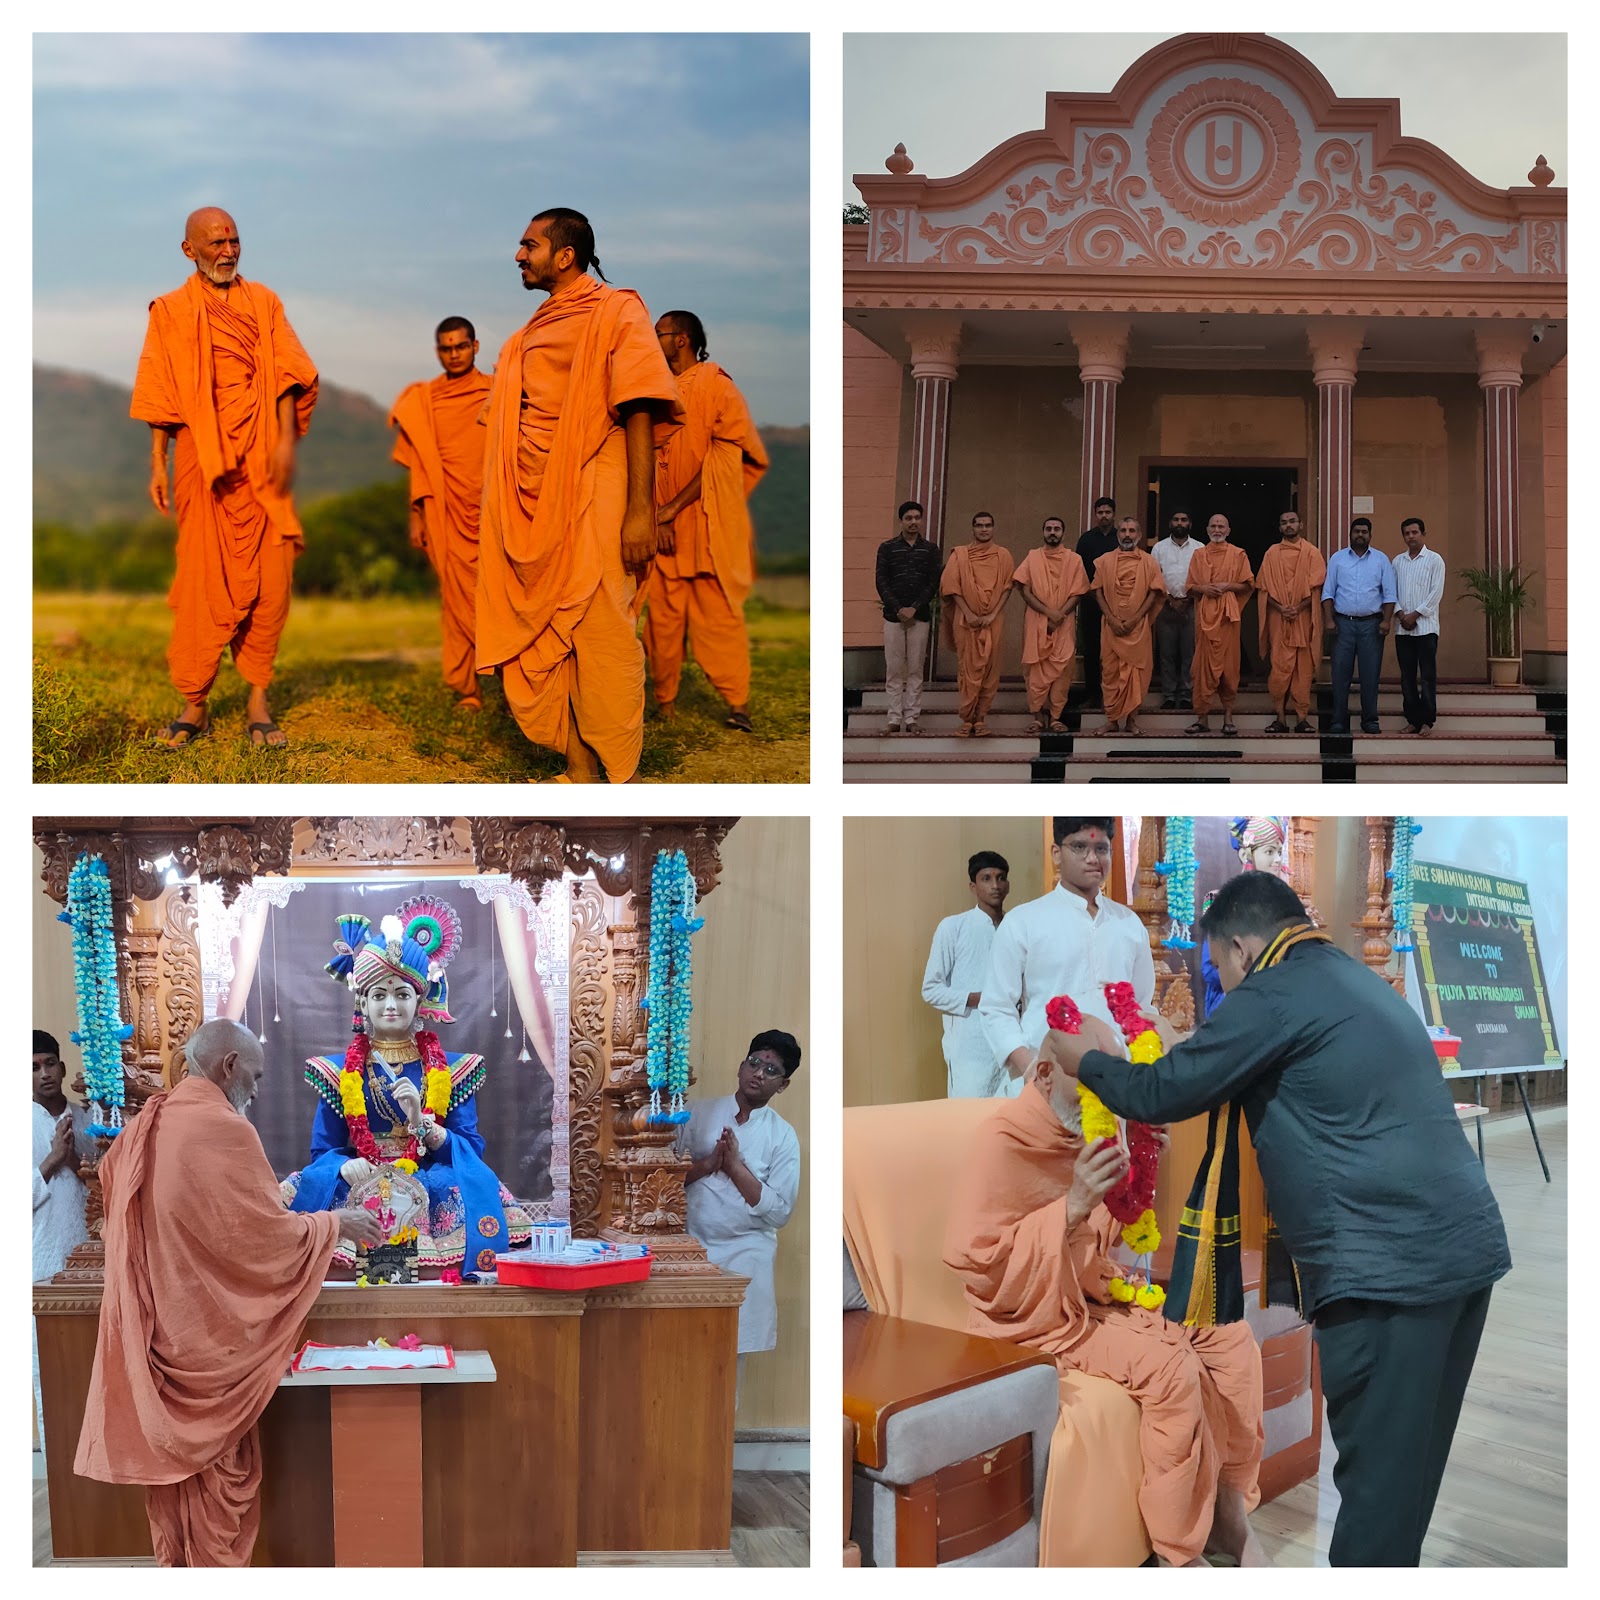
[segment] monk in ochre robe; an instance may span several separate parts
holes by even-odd
[[[550,297],[502,349],[488,402],[476,618],[477,671],[500,671],[508,704],[528,740],[567,755],[566,781],[627,782],[637,770],[643,739],[644,659],[631,606],[631,575],[642,578],[656,551],[654,420],[682,417],[676,388],[639,295],[598,281],[593,232],[583,214],[557,207],[532,218],[516,253],[525,288],[547,291]]]
[[[685,635],[706,678],[728,704],[727,726],[752,732],[748,706],[751,664],[743,607],[755,577],[754,531],[747,504],[769,463],[744,398],[727,372],[708,358],[704,328],[693,312],[666,312],[655,324],[656,334],[685,406],[682,427],[659,423],[656,430],[657,552],[645,593],[648,608],[645,641],[656,700],[664,718],[672,719],[684,657]]]
[[[352,1209],[306,1214],[287,1212],[256,1130],[244,1116],[265,1059],[257,1039],[237,1023],[218,1018],[197,1030],[185,1047],[190,1073],[171,1090],[152,1096],[116,1139],[99,1166],[104,1202],[105,1279],[94,1360],[74,1469],[77,1474],[109,1483],[144,1485],[156,1560],[166,1566],[248,1566],[260,1520],[261,1457],[255,1425],[287,1370],[299,1333],[341,1237],[368,1245],[381,1243],[382,1231],[373,1214]]]
[[[973,543],[953,549],[941,578],[941,593],[948,602],[944,619],[957,655],[960,727],[956,730],[959,736],[987,736],[985,717],[999,686],[1004,604],[1009,595],[1015,564],[1008,550],[996,544],[994,520],[988,512],[979,512],[972,518]]]
[[[1290,511],[1279,516],[1280,542],[1268,548],[1255,582],[1260,592],[1260,650],[1269,661],[1269,688],[1275,715],[1263,731],[1314,733],[1309,717],[1311,685],[1321,653],[1320,596],[1326,576],[1326,563],[1321,553],[1302,537],[1298,514]]]
[[[1072,617],[1090,584],[1081,557],[1064,545],[1065,523],[1056,516],[1043,521],[1043,545],[1030,551],[1012,577],[1026,605],[1022,658],[1028,703],[1033,720],[1026,732],[1039,734],[1051,725],[1064,729],[1062,717],[1071,686],[1077,627]]]
[[[446,318],[436,330],[436,352],[444,376],[410,385],[397,398],[388,421],[398,432],[392,459],[410,470],[410,541],[426,553],[438,579],[442,604],[442,662],[444,678],[464,710],[481,710],[474,642],[479,533],[485,438],[481,412],[492,380],[474,367],[478,344],[472,324],[461,316]]]
[[[1224,735],[1237,734],[1232,714],[1239,687],[1241,617],[1243,605],[1254,586],[1249,561],[1243,550],[1229,543],[1229,518],[1218,513],[1208,520],[1207,542],[1193,554],[1185,586],[1195,605],[1195,650],[1192,667],[1192,690],[1196,720],[1187,732],[1206,733],[1213,700],[1222,704]]]
[[[1247,1323],[1192,1328],[1167,1320],[1161,1310],[1113,1301],[1107,1285],[1126,1271],[1108,1255],[1121,1229],[1101,1200],[1127,1170],[1127,1155],[1116,1142],[1085,1149],[1075,1082],[1049,1057],[1048,1042],[1028,1084],[979,1128],[949,1213],[944,1260],[964,1281],[971,1332],[1045,1350],[1062,1370],[1108,1379],[1123,1386],[1139,1404],[1142,1474],[1138,1507],[1157,1557],[1173,1565],[1202,1566],[1206,1549],[1230,1554],[1243,1565],[1268,1564],[1248,1524],[1247,1512],[1258,1500],[1257,1478],[1262,1448],[1261,1358]],[[1056,1564],[1045,1546],[1039,1564]]]
[[[232,217],[210,206],[190,214],[181,248],[197,269],[183,287],[152,302],[130,412],[153,429],[149,497],[163,515],[175,508],[178,525],[176,574],[167,599],[175,620],[166,659],[184,708],[158,737],[174,749],[210,733],[209,698],[223,655],[229,648],[248,687],[247,724],[252,744],[279,747],[288,741],[272,719],[266,696],[288,611],[293,561],[304,540],[291,497],[297,439],[307,431],[317,394],[318,375],[272,290],[239,277],[240,241]],[[174,483],[168,492],[168,445],[177,441]]]
[[[1165,589],[1160,567],[1150,554],[1140,547],[1141,534],[1136,518],[1126,517],[1117,523],[1117,548],[1096,559],[1090,590],[1097,595],[1102,619],[1102,687],[1107,722],[1094,732],[1101,735],[1122,731],[1138,734],[1137,717],[1153,673],[1152,619],[1164,603]]]

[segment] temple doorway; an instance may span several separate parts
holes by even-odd
[[[1233,462],[1185,458],[1147,459],[1141,477],[1146,486],[1146,529],[1151,542],[1167,534],[1167,520],[1174,510],[1188,509],[1195,537],[1203,540],[1209,516],[1219,512],[1230,519],[1231,541],[1245,550],[1253,571],[1258,570],[1268,547],[1277,540],[1278,517],[1286,510],[1301,511],[1300,487],[1305,463],[1298,460],[1267,459]]]

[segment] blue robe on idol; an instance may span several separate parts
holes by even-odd
[[[474,1096],[482,1077],[482,1056],[445,1053],[452,1079],[452,1105],[442,1123],[448,1136],[436,1152],[419,1151],[417,1176],[429,1197],[428,1233],[435,1239],[464,1223],[463,1271],[493,1271],[495,1253],[512,1248],[499,1179],[483,1159],[485,1141],[479,1131]],[[338,1083],[343,1057],[309,1058],[305,1077],[320,1096],[311,1134],[311,1160],[300,1173],[289,1209],[300,1212],[331,1211],[345,1205],[350,1188],[340,1173],[345,1162],[359,1154],[352,1143],[339,1098]],[[405,1138],[405,1124],[386,1115],[370,1083],[371,1072],[384,1073],[375,1055],[369,1062],[365,1091],[369,1129],[381,1149],[388,1138]],[[423,1093],[424,1064],[418,1059],[397,1070]]]

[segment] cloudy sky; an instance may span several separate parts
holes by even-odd
[[[483,367],[544,297],[523,291],[513,257],[528,217],[551,204],[577,207],[594,222],[601,264],[612,282],[638,290],[652,309],[691,308],[705,320],[711,352],[739,381],[760,424],[808,422],[809,46],[805,35],[34,35],[34,360],[132,382],[150,299],[178,286],[190,268],[178,249],[186,213],[203,203],[227,206],[240,227],[243,272],[275,289],[324,377],[388,403],[406,382],[435,372],[431,330],[444,314],[466,314],[478,327]]]
[[[845,35],[844,204],[861,201],[851,175],[879,172],[896,143],[904,142],[918,172],[939,178],[959,174],[1007,137],[1042,126],[1045,95],[1052,91],[1109,92],[1129,65],[1170,34],[1060,34],[1047,35]],[[1557,184],[1567,184],[1566,36],[1559,34],[1275,34],[1312,60],[1340,96],[1399,98],[1402,133],[1436,143],[1482,181],[1497,188],[1526,184],[1526,173],[1541,152],[1555,170]]]

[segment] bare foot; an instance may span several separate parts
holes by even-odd
[[[1215,1548],[1233,1557],[1240,1567],[1273,1565],[1260,1545],[1249,1522],[1243,1497],[1237,1490],[1220,1484],[1216,1495],[1214,1517],[1208,1548]]]
[[[206,701],[186,700],[177,717],[155,736],[157,742],[171,749],[180,749],[210,732],[210,724]]]
[[[476,697],[470,697],[458,696],[454,704],[454,709],[457,714],[466,714],[475,715],[482,712],[482,700]]]
[[[1113,735],[1121,731],[1118,723],[1108,721],[1094,730],[1091,736],[1098,737]]]
[[[663,702],[658,702],[657,710],[661,720],[668,722],[675,721],[677,716],[675,699]]]
[[[569,736],[566,753],[567,757],[567,766],[564,776],[569,783],[597,783],[603,781],[601,765],[596,752],[583,741],[574,728]]]

